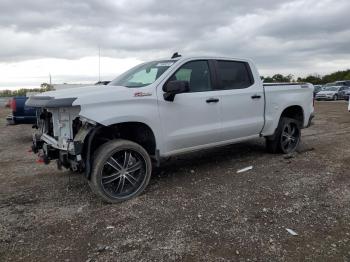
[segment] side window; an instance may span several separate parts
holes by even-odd
[[[190,92],[199,92],[208,91],[212,90],[210,75],[209,67],[207,61],[201,61],[195,61],[189,62],[181,66],[181,68],[177,70],[177,71],[170,79],[170,81],[175,80],[189,81],[189,86]]]
[[[246,88],[252,85],[253,83],[253,79],[250,72],[248,64],[244,62],[232,61],[217,61],[218,69],[218,73],[221,80],[221,88],[224,89],[241,89]]]

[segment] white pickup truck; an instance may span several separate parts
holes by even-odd
[[[296,149],[300,140],[301,128],[308,127],[313,115],[313,86],[309,84],[263,84],[253,63],[246,59],[214,57],[184,57],[174,56],[172,58],[144,63],[129,70],[105,86],[94,86],[48,92],[29,98],[25,105],[38,108],[38,132],[33,135],[33,150],[46,164],[55,159],[59,168],[63,167],[79,172],[84,172],[93,191],[105,201],[113,203],[129,199],[140,194],[148,184],[152,173],[152,164],[159,164],[165,157],[218,146],[230,144],[261,137],[265,137],[268,151],[272,152],[291,153]]]

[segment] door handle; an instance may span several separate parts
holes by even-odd
[[[208,103],[215,103],[219,102],[219,99],[217,98],[210,98],[205,101]]]
[[[253,99],[260,99],[261,97],[262,96],[256,94],[250,97]]]

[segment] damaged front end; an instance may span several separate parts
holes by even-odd
[[[32,151],[38,154],[40,162],[47,164],[52,160],[56,160],[59,170],[63,167],[79,172],[84,171],[86,164],[84,160],[86,158],[84,150],[84,141],[90,132],[97,125],[94,122],[79,116],[80,110],[80,106],[74,106],[73,103],[76,98],[72,98],[56,99],[52,97],[36,96],[32,96],[25,104],[29,106],[40,108],[37,112],[37,123],[38,131],[33,136],[33,140]]]

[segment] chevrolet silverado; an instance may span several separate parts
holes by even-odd
[[[245,59],[214,57],[187,57],[173,56],[172,58],[147,62],[130,69],[105,86],[94,86],[46,92],[29,98],[26,104],[39,110],[37,126],[38,130],[33,136],[32,150],[46,163],[56,159],[58,168],[65,167],[77,172],[83,172],[93,192],[107,202],[114,203],[132,198],[143,192],[150,180],[153,165],[159,165],[161,160],[175,155],[239,142],[260,137],[265,138],[268,152],[292,153],[297,147],[301,137],[301,129],[308,126],[313,116],[313,85],[304,83],[263,84],[257,70],[252,61]]]

